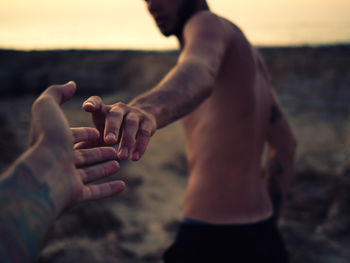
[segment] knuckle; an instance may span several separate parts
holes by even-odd
[[[118,103],[113,104],[114,107],[121,108],[126,108],[126,104],[122,102],[118,102]]]
[[[88,178],[87,174],[84,170],[80,169],[78,170],[79,172],[83,182],[87,182]]]
[[[140,117],[138,113],[132,111],[127,114],[126,119],[132,120],[136,120],[140,119]]]
[[[96,96],[92,96],[88,99],[90,100],[101,101],[102,100],[100,96],[98,96],[94,95]]]
[[[123,114],[118,108],[114,108],[114,106],[108,113],[108,115],[109,117],[120,118],[124,115]]]
[[[147,125],[145,126],[150,127],[150,129],[154,130],[156,127],[156,120],[148,115],[145,115],[144,120],[144,125]]]
[[[141,128],[139,132],[141,136],[147,137],[151,137],[152,136],[152,132],[150,130],[146,129],[143,128],[142,130]]]
[[[138,120],[135,118],[131,118],[129,117],[125,119],[125,123],[127,126],[131,126],[133,127],[138,125]]]
[[[99,138],[99,132],[96,128],[88,127],[85,132],[86,132],[87,141],[88,140],[95,140]]]
[[[141,128],[141,130],[145,131],[149,133],[149,137],[153,136],[153,134],[154,134],[156,130],[156,126],[154,122],[148,120],[144,120],[142,123]]]
[[[147,140],[140,140],[142,141],[138,141],[137,150],[142,151],[140,152],[144,152],[145,149],[148,143],[147,144]]]
[[[32,109],[33,111],[38,110],[38,109],[46,106],[52,102],[52,101],[51,97],[47,96],[40,96],[33,104]]]
[[[86,149],[80,151],[81,161],[84,162],[90,157],[92,157],[93,153],[88,150],[84,150]]]
[[[97,177],[101,178],[106,177],[107,171],[106,173],[106,168],[103,164],[103,166],[101,166],[99,172],[99,176]]]
[[[131,136],[125,136],[123,140],[122,141],[122,146],[127,146],[134,145],[136,143],[136,139]]]

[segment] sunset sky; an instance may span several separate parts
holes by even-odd
[[[141,0],[50,0],[0,0],[0,48],[31,49],[75,48],[120,49],[176,49],[177,44],[174,38],[165,38],[159,33],[146,9],[145,1]],[[238,24],[255,45],[281,45],[320,44],[342,42],[350,43],[350,0],[209,0],[208,2],[212,10]]]

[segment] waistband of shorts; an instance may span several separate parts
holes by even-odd
[[[182,221],[181,225],[186,226],[194,226],[221,227],[254,227],[254,226],[258,227],[262,226],[271,225],[275,226],[277,222],[275,215],[267,218],[257,222],[251,223],[240,223],[234,224],[236,223],[230,224],[219,224],[207,222],[187,217],[184,217],[183,221]]]

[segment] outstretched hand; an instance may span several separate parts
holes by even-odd
[[[81,149],[75,149],[73,153],[74,155],[74,163],[80,179],[82,183],[81,193],[74,202],[96,200],[101,199],[118,193],[125,189],[125,184],[120,181],[114,181],[102,184],[98,184],[88,185],[88,184],[109,176],[119,171],[119,164],[115,160],[117,156],[116,150],[112,147],[95,147],[97,148]],[[74,144],[81,143],[93,139],[99,139],[99,132],[94,128],[84,127],[82,128],[70,128],[74,138]]]
[[[101,135],[99,145],[115,145],[119,143],[118,154],[118,158],[123,159],[127,159],[130,157],[132,161],[137,161],[142,157],[145,152],[150,139],[156,129],[157,124],[154,116],[151,114],[137,107],[128,105],[120,102],[112,105],[105,105],[100,97],[96,96],[91,97],[83,103],[83,109],[92,114],[92,119],[96,128],[98,129]],[[85,143],[81,144],[76,148],[84,148],[96,144],[96,141],[90,140],[90,143]]]
[[[111,175],[119,170],[119,165],[115,160],[117,153],[113,147],[102,147],[86,149],[75,149],[73,152],[73,144],[99,139],[100,134],[95,128],[77,128],[69,129],[67,120],[59,106],[69,100],[75,92],[76,86],[75,82],[70,82],[64,85],[54,85],[45,90],[32,106],[32,118],[30,142],[32,151],[29,165],[37,176],[39,180],[47,183],[51,189],[51,195],[56,207],[56,214],[58,214],[66,207],[71,206],[82,201],[95,200],[114,195],[125,189],[125,184],[121,181],[114,181],[101,184],[88,185],[101,178]]]

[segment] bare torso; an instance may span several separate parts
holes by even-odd
[[[189,168],[189,180],[184,209],[184,216],[212,223],[248,223],[260,221],[272,215],[272,206],[260,171],[262,154],[270,116],[270,106],[271,102],[269,81],[261,60],[257,52],[250,45],[238,28],[228,21],[222,20],[227,31],[228,37],[232,43],[227,49],[212,94],[195,111],[183,118],[183,122],[187,138],[187,157]],[[237,37],[242,39],[237,41]]]

